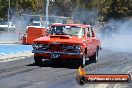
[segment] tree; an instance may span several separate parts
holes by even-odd
[[[43,5],[42,5],[44,1],[45,0],[10,0],[10,5],[11,7],[10,12],[11,15],[12,11],[13,10],[17,11],[15,12],[20,14],[27,11],[32,12],[37,12],[38,11],[39,13],[38,9],[42,9],[43,7]],[[0,12],[0,18],[7,18],[8,9],[9,5],[9,1],[7,0],[0,0],[0,10],[1,14]],[[40,6],[41,4],[41,8]]]
[[[52,1],[50,2],[49,11],[50,9],[49,13],[53,15],[64,16],[72,16],[72,11],[75,9],[76,5],[76,0],[54,0],[54,2]]]
[[[49,14],[51,15],[66,16],[72,16],[73,12],[77,9],[75,8],[81,8],[87,10],[91,10],[96,9],[100,15],[101,18],[105,21],[106,21],[113,18],[116,19],[120,19],[124,17],[131,17],[132,15],[132,0],[50,0],[49,10]],[[44,14],[45,14],[45,10],[46,0],[10,0],[11,2],[11,13],[14,14],[13,11],[17,13],[18,15],[24,13]],[[0,0],[0,18],[7,18],[8,8],[8,0]]]
[[[7,5],[8,1],[6,0],[0,0],[0,10],[1,14],[0,12],[0,18],[7,18],[8,10],[8,3]]]

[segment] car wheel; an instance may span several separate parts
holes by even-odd
[[[34,60],[36,65],[40,65],[42,62],[43,57],[41,56],[34,56]]]
[[[85,67],[86,63],[86,54],[84,54],[80,60],[80,63],[81,67]]]
[[[90,58],[89,56],[89,61],[95,63],[97,62],[98,58],[98,49],[96,49],[96,51]]]

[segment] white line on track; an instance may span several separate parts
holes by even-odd
[[[130,71],[127,72],[127,74],[128,74],[132,73],[131,69]]]
[[[108,88],[106,87],[110,84],[100,84],[96,87],[94,88]],[[132,66],[129,66],[125,68],[121,71],[125,71],[132,68]],[[120,85],[121,84],[115,84],[114,88],[118,88]],[[127,73],[128,75],[131,71],[132,73],[132,71],[128,70],[130,71],[127,71]]]
[[[20,58],[15,58],[11,59],[13,58],[9,59],[5,59],[1,61],[0,62],[8,62],[12,61],[25,59],[27,57],[18,57]]]
[[[96,87],[94,88],[105,88],[110,84],[100,84]]]
[[[125,68],[121,71],[124,71],[132,67],[132,66],[129,66]]]
[[[20,60],[26,57],[29,57],[33,55],[33,53],[31,52],[24,52],[22,53],[10,54],[8,55],[0,56],[0,62],[7,62],[16,60]]]
[[[114,88],[118,88],[119,86],[119,84],[115,84],[114,87]]]
[[[132,72],[131,70],[132,66],[129,66],[127,67],[123,69],[122,68],[122,72],[125,72],[126,70],[126,74],[130,74],[128,73]],[[120,84],[115,84],[114,88],[119,88],[120,86]]]

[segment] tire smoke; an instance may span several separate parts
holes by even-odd
[[[114,20],[109,21],[107,24],[109,24],[113,25],[113,28],[114,32],[111,31],[107,32],[112,34],[110,36],[106,36],[106,37],[101,39],[102,43],[102,48],[108,49],[116,52],[132,52],[132,19],[125,19],[127,20],[122,20],[118,21]],[[104,33],[100,34],[103,35],[103,34]]]

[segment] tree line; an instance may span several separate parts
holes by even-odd
[[[98,11],[99,16],[102,20],[106,21],[110,19],[120,19],[126,17],[131,17],[132,15],[132,0],[50,0],[49,9],[49,14],[52,15],[64,16],[71,17],[73,16],[73,11],[74,13],[77,8],[82,8],[89,11],[91,10],[92,11],[93,9]],[[10,15],[19,15],[24,13],[33,14],[41,14],[45,15],[46,0],[10,0]],[[0,0],[0,19],[3,18],[7,18],[8,11],[9,5],[9,0]]]

